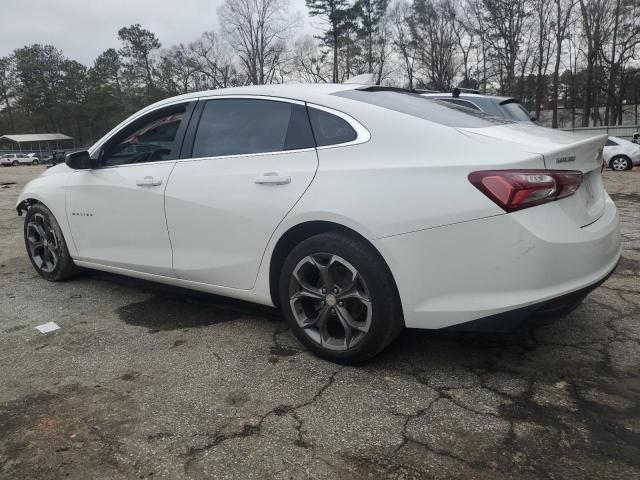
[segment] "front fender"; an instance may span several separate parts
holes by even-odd
[[[74,258],[78,256],[76,247],[71,232],[66,213],[66,186],[70,177],[74,173],[67,165],[62,164],[47,170],[41,175],[27,183],[18,198],[15,207],[19,217],[31,207],[34,203],[40,203],[46,206],[53,214],[58,223],[63,234],[71,255]]]

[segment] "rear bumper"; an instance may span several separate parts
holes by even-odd
[[[412,328],[439,329],[467,323],[478,319],[497,318],[503,322],[518,322],[520,318],[550,307],[555,300],[565,297],[570,302],[596,286],[610,275],[619,261],[621,249],[617,212],[614,203],[606,196],[604,211],[600,218],[589,226],[579,227],[568,216],[560,201],[513,213],[380,239],[375,242],[391,268],[399,290],[406,326]]]
[[[592,291],[603,283],[615,272],[617,265],[604,278],[593,284],[576,291],[548,300],[539,303],[494,315],[447,327],[446,330],[481,332],[510,332],[520,329],[545,325],[549,324],[567,315],[580,305],[584,298]]]

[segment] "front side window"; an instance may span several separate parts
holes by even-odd
[[[207,101],[203,109],[194,140],[192,158],[255,154],[287,151],[315,147],[312,133],[305,106],[281,101],[254,99],[215,99]]]
[[[115,166],[129,164],[142,163],[177,159],[179,146],[176,140],[177,133],[186,111],[185,105],[178,105],[152,113],[128,126],[107,143],[100,158],[101,166]]]

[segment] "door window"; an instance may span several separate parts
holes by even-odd
[[[281,101],[250,99],[217,99],[207,101],[201,115],[194,141],[192,157],[196,158],[277,152],[315,147],[314,141],[305,107],[301,105]]]
[[[186,105],[173,106],[152,113],[126,127],[104,146],[100,160],[101,166],[115,166],[129,164],[172,160],[178,158],[180,142],[177,136],[181,123],[185,115]]]

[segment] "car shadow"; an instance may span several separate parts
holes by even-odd
[[[100,271],[87,271],[83,276],[141,292],[150,295],[145,300],[129,303],[118,308],[114,311],[122,321],[130,325],[148,328],[150,333],[161,331],[203,327],[236,319],[240,317],[260,317],[272,322],[283,320],[277,309],[270,307],[230,298],[152,282]]]

